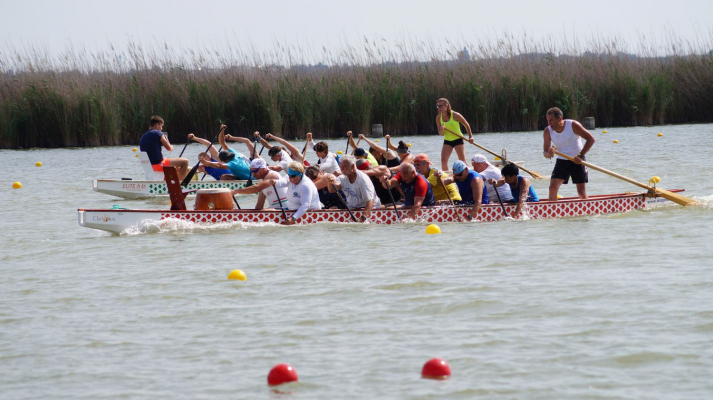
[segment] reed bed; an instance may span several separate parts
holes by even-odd
[[[287,138],[301,138],[309,130],[319,137],[338,137],[348,130],[367,134],[372,123],[383,124],[385,132],[396,135],[435,134],[435,100],[444,96],[469,120],[475,132],[536,130],[545,127],[544,112],[550,107],[559,106],[568,118],[596,117],[597,126],[624,126],[713,121],[713,34],[687,43],[670,34],[663,43],[642,37],[632,53],[630,45],[616,39],[592,38],[586,41],[556,42],[551,39],[538,41],[506,34],[472,44],[464,39],[438,44],[404,40],[393,45],[383,40],[366,40],[358,46],[343,43],[338,51],[275,44],[273,51],[265,53],[227,43],[212,49],[178,51],[164,44],[146,48],[131,42],[126,49],[94,53],[71,47],[55,57],[39,47],[13,48],[0,51],[0,148],[56,147],[137,144],[151,114],[162,115],[173,143],[183,142],[189,131],[208,138],[224,122],[232,135],[246,135],[254,131],[278,133]]]

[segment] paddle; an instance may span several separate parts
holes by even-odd
[[[302,155],[303,160],[302,161],[303,165],[306,165],[306,153],[309,142],[306,142],[306,143],[303,150]]]
[[[352,212],[350,208],[345,200],[339,191],[333,186],[329,180],[327,180],[328,184],[332,186],[340,200],[345,206],[352,219],[354,222],[358,222],[358,221]]]
[[[357,149],[360,142],[361,142],[361,138],[359,138],[359,139],[356,143],[355,147],[352,152],[352,155],[354,155],[356,150],[356,147]]]
[[[391,202],[396,213],[397,218],[400,223],[402,223],[403,222],[400,216],[400,214],[397,208],[391,191],[390,184],[387,184],[387,191],[389,195]],[[386,144],[386,152],[384,156],[385,160],[387,158],[386,153],[387,155],[390,147],[390,138],[388,138]],[[387,181],[388,183],[388,178]]]
[[[182,186],[187,186],[190,182],[192,179],[201,163],[200,164],[200,159],[197,164],[192,168],[188,174],[181,183]],[[213,145],[213,141],[226,129],[226,126],[222,126],[219,132],[213,139],[206,149],[206,153],[209,153],[210,149]]]
[[[582,161],[581,164],[598,171],[630,183],[648,190],[654,193],[658,194],[667,199],[683,206],[698,205],[698,202],[689,198],[666,190],[653,187],[616,173],[584,161]],[[554,150],[554,153],[573,162],[573,158]]]
[[[504,206],[498,191],[498,189],[493,183],[494,190],[498,199],[500,206],[501,204],[502,210],[503,212],[506,217],[510,217],[509,212],[508,214]]]
[[[288,218],[282,204],[279,193],[276,188],[275,184],[272,185],[274,192],[275,190],[275,196],[276,194],[285,222],[286,224],[288,220]]]
[[[348,154],[349,142],[350,136],[347,136],[346,148],[345,149],[344,153],[345,155]]]
[[[234,201],[235,204],[240,211],[241,209],[241,208],[234,195],[232,197]]]
[[[471,142],[464,138],[461,134],[454,132],[449,129],[444,127],[445,130],[461,138],[466,142],[470,143],[479,148],[487,152],[496,157],[501,157],[501,156],[490,150],[474,142]],[[522,170],[526,172],[536,179],[540,180],[545,179],[545,177],[533,171],[531,171],[521,166],[517,166]],[[509,161],[502,159],[503,163],[508,163]]]
[[[257,144],[259,140],[258,136],[255,136],[255,140],[254,145],[252,156],[249,161],[253,161],[256,158]],[[249,177],[245,187],[251,187],[253,184],[253,178],[252,171],[249,171]]]
[[[440,177],[440,176],[436,175],[436,177],[438,181],[441,185],[446,194],[451,205],[458,216],[459,221],[463,223],[463,220],[462,216],[455,207],[455,205],[445,184],[443,181]]]
[[[188,139],[181,152],[179,156],[179,158],[182,157],[183,154],[191,140],[189,139]]]

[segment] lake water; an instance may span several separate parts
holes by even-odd
[[[588,158],[592,163],[646,183],[654,175],[661,176],[660,188],[686,188],[685,194],[704,203],[688,209],[673,205],[622,214],[561,219],[441,225],[442,235],[425,235],[426,222],[397,225],[236,226],[208,229],[177,228],[115,236],[77,226],[77,208],[163,208],[168,199],[127,201],[92,192],[91,179],[143,176],[131,147],[0,151],[6,170],[0,177],[2,247],[0,253],[0,399],[282,399],[470,399],[474,398],[543,399],[708,399],[713,397],[713,164],[713,124],[592,130],[597,141]],[[509,157],[546,176],[554,165],[541,156],[541,132],[477,134],[477,142],[496,151],[506,147]],[[615,193],[639,189],[629,184],[590,170],[589,194]],[[267,372],[277,363],[290,363],[301,379],[274,392],[266,384]],[[448,360],[453,372],[450,381],[420,380],[422,365],[433,356]],[[441,137],[407,137],[415,152],[427,151],[438,165]],[[227,281],[229,270],[245,270],[248,281]],[[547,180],[534,182],[540,197],[547,197]],[[194,144],[185,152],[192,161],[202,149]],[[329,140],[332,151],[344,148],[344,140]],[[560,193],[570,197],[577,192],[568,184]],[[24,184],[21,190],[10,189],[14,180]],[[255,196],[239,198],[245,207]],[[468,158],[478,150],[469,145]]]

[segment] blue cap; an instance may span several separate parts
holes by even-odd
[[[452,169],[454,174],[458,174],[462,173],[466,168],[467,170],[467,166],[463,161],[459,160],[458,159],[453,165]]]

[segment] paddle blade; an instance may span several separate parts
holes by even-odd
[[[656,194],[680,205],[685,206],[689,206],[696,205],[700,204],[700,203],[690,198],[668,191],[662,189],[656,188]]]
[[[198,162],[189,172],[181,183],[182,186],[186,186],[189,184],[193,177],[195,175],[200,164],[200,162]]]

